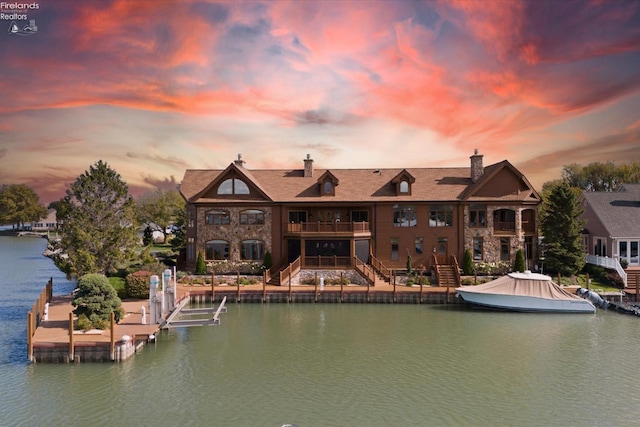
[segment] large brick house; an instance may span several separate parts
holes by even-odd
[[[409,254],[414,265],[430,268],[436,259],[462,258],[465,249],[471,249],[475,261],[513,261],[517,249],[523,249],[531,269],[537,253],[538,208],[540,197],[523,174],[506,160],[484,167],[482,155],[475,153],[467,167],[445,168],[318,169],[308,154],[300,169],[248,169],[240,156],[224,170],[187,170],[179,189],[187,204],[187,237],[186,268],[194,270],[198,252],[202,252],[207,262],[228,261],[262,261],[266,251],[270,251],[276,266],[285,265],[299,258],[302,267],[351,267],[356,258],[366,263],[374,259],[389,268],[404,268]]]

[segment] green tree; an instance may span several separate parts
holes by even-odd
[[[172,250],[177,252],[186,247],[186,209],[182,209],[176,213],[176,218],[173,224],[173,237],[170,241],[170,243]]]
[[[152,244],[153,242],[153,232],[151,228],[152,227],[147,226],[144,230],[143,235],[143,244],[144,246],[148,246]]]
[[[634,162],[618,166],[612,162],[594,162],[584,166],[577,164],[564,165],[562,172],[562,181],[573,187],[586,191],[617,191],[623,183],[640,183],[640,162]]]
[[[181,212],[185,210],[185,201],[176,190],[164,191],[158,188],[155,192],[149,193],[140,198],[137,203],[138,215],[138,220],[142,223],[150,227],[152,231],[161,232],[164,237],[164,242],[166,245],[171,227],[176,221]]]
[[[526,269],[526,265],[524,255],[524,253],[522,249],[518,249],[516,253],[516,255],[513,267],[513,271],[518,272],[524,272]]]
[[[264,270],[268,270],[272,268],[273,264],[273,260],[270,251],[267,250],[265,253],[263,262],[263,266],[262,266]]]
[[[583,211],[575,192],[567,184],[563,183],[554,187],[545,201],[544,214],[541,219],[541,227],[544,237],[544,244],[546,249],[545,258],[545,267],[552,272],[568,276],[572,275],[581,270],[585,263],[585,259],[581,243],[581,234],[584,223],[579,219]]]
[[[77,285],[77,289],[72,304],[75,308],[73,312],[79,317],[83,316],[87,318],[93,327],[103,329],[108,324],[112,311],[116,322],[122,318],[123,312],[121,305],[121,301],[116,291],[110,283],[107,277],[101,274],[88,274],[79,278]]]
[[[473,264],[472,254],[470,249],[466,249],[463,255],[463,261],[462,266],[463,274],[468,276],[474,274],[474,262]]]
[[[196,267],[195,274],[199,275],[206,274],[206,263],[205,265],[204,257],[201,251],[198,252]]]
[[[109,273],[117,270],[118,266],[131,260],[134,255],[134,248],[139,244],[135,214],[135,203],[129,194],[127,185],[116,172],[101,160],[78,177],[66,192],[66,196],[61,201],[62,220],[61,229],[62,233],[61,248],[68,256],[68,271],[77,276],[82,276],[88,273]]]
[[[47,211],[43,204],[40,203],[38,195],[29,187],[25,185],[19,184],[17,185],[5,185],[0,188],[0,224],[13,224],[19,229],[24,228],[24,223],[31,222],[35,222],[47,215]]]

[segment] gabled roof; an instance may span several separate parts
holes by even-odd
[[[447,202],[454,202],[468,199],[480,202],[539,202],[539,196],[520,172],[507,162],[502,162],[495,165],[487,166],[483,177],[475,184],[470,180],[470,167],[450,168],[411,168],[365,169],[313,169],[313,176],[305,177],[303,169],[260,169],[248,171],[233,164],[224,170],[187,170],[180,187],[180,192],[187,201],[207,203],[236,201],[228,198],[202,199],[200,197],[222,180],[232,166],[257,188],[271,201],[282,203],[329,203],[344,202],[361,203],[382,202],[403,203],[420,201]],[[328,173],[341,184],[335,187],[335,196],[323,199],[317,184],[319,178]],[[413,178],[411,193],[398,195],[393,179],[404,176]],[[500,171],[504,171],[511,176],[507,184],[501,183],[497,191],[483,195],[481,189],[494,187],[500,177]],[[237,202],[248,202],[244,199]]]
[[[332,185],[337,185],[339,184],[339,180],[331,171],[327,170],[318,178],[317,182],[320,183],[326,182],[327,180],[334,184]]]
[[[400,173],[395,176],[391,181],[391,183],[398,183],[405,179],[410,183],[413,184],[415,181],[415,177],[414,177],[405,169],[403,169]]]
[[[208,184],[198,191],[196,187],[191,186],[186,189],[191,191],[195,190],[197,191],[188,198],[182,187],[186,181],[193,184],[197,182],[203,183],[202,177],[196,177],[196,179],[186,179],[187,177],[186,172],[181,187],[181,192],[186,199],[191,201],[201,199],[211,190],[219,185],[220,183],[234,175],[233,172],[240,176],[247,185],[253,186],[262,197],[267,200],[271,200],[270,196],[248,170],[243,167],[239,167],[236,163],[231,163],[226,169],[218,173],[210,180]],[[229,197],[225,196],[224,200],[229,200]]]
[[[640,185],[636,184],[625,184],[621,187],[621,191],[611,192],[583,192],[581,197],[586,203],[585,209],[591,209],[607,230],[610,236],[615,238],[620,237],[635,237],[640,238]]]
[[[482,176],[474,183],[469,186],[460,197],[464,200],[480,202],[489,198],[493,200],[509,201],[528,202],[537,203],[541,201],[540,195],[533,187],[524,175],[507,160],[504,160],[500,162],[486,167]],[[506,180],[511,181],[510,185],[505,183]]]

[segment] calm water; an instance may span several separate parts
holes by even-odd
[[[54,276],[54,294],[68,293],[74,286],[42,255],[44,239],[0,237],[0,381],[0,425],[98,425],[276,426],[291,422],[299,426],[477,425],[604,426],[638,423],[640,400],[637,381],[632,375],[638,366],[640,318],[600,311],[595,315],[547,315],[481,312],[455,307],[416,305],[342,305],[230,304],[220,326],[180,329],[161,334],[158,341],[130,360],[121,364],[35,365],[26,364],[26,313],[50,276]]]

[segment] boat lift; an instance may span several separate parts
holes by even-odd
[[[158,293],[159,278],[156,274],[150,277],[150,296],[149,300],[150,312],[150,316],[149,324],[159,324],[160,329],[167,329],[177,327],[202,326],[209,325],[220,325],[219,314],[227,312],[226,301],[226,295],[223,299],[218,307],[187,309],[183,309],[189,302],[189,298],[183,298],[180,302],[176,301],[177,294],[176,289],[175,273],[174,271],[172,283],[172,273],[170,269],[166,269],[162,276],[162,291]],[[184,319],[185,316],[203,315],[213,313],[213,318],[191,318]],[[143,321],[146,325],[146,316],[143,316]],[[180,319],[176,320],[179,315],[182,315]]]
[[[225,305],[227,296],[225,296],[218,307],[189,309],[183,309],[187,302],[187,300],[183,300],[165,320],[160,326],[162,329],[166,329],[178,327],[203,326],[210,325],[219,325],[220,323],[219,314],[227,312],[227,308]],[[173,320],[180,314],[184,316],[201,315],[209,313],[214,313],[212,318],[208,319],[187,319]]]

